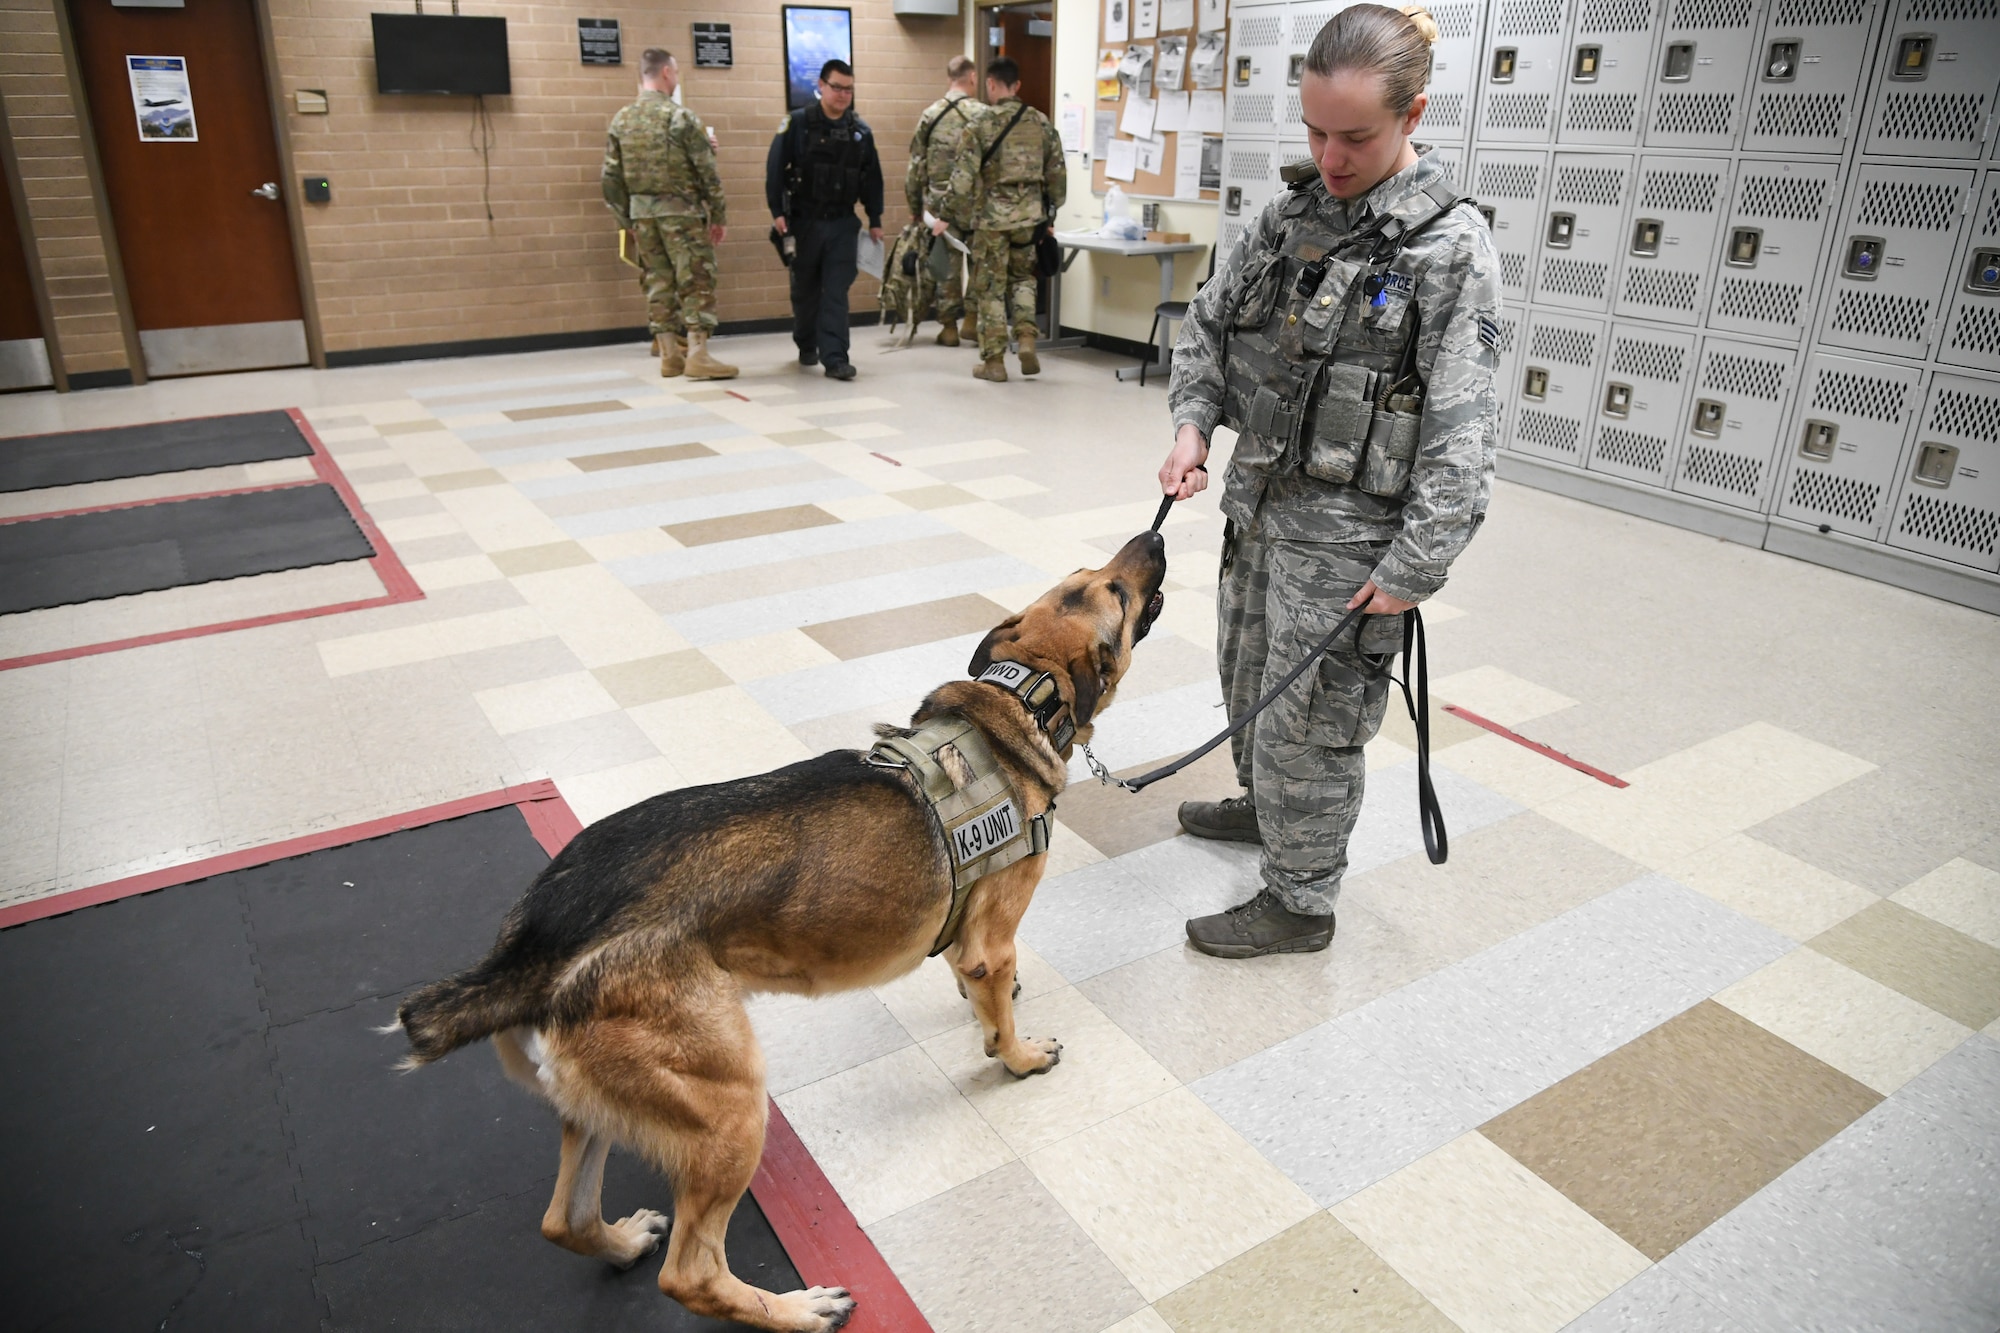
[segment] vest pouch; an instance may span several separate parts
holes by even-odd
[[[1309,297],[1301,318],[1305,328],[1302,339],[1304,350],[1311,355],[1324,355],[1338,335],[1347,310],[1352,284],[1361,272],[1359,265],[1341,259],[1328,259],[1326,270],[1316,291]]]
[[[1262,329],[1268,322],[1275,307],[1285,270],[1284,255],[1277,251],[1269,251],[1247,262],[1240,279],[1240,295],[1232,323],[1238,329]]]
[[[1306,444],[1303,462],[1305,472],[1316,480],[1338,484],[1352,480],[1368,440],[1376,373],[1360,366],[1336,362],[1327,367],[1324,385],[1319,396],[1313,432]]]
[[[1392,499],[1401,498],[1407,488],[1418,447],[1421,422],[1421,399],[1415,396],[1396,395],[1390,398],[1388,408],[1374,412],[1369,430],[1366,454],[1356,481],[1357,488],[1369,494]]]

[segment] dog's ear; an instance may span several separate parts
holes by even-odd
[[[975,650],[968,666],[968,674],[976,678],[985,672],[992,664],[992,651],[997,645],[1018,641],[1018,627],[1022,617],[1017,614],[1004,621],[987,635]]]
[[[1102,696],[1105,676],[1100,667],[1094,652],[1087,650],[1071,660],[1068,667],[1073,693],[1072,711],[1074,724],[1080,728],[1089,724],[1099,700]]]

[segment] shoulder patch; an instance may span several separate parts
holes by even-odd
[[[1501,330],[1498,322],[1489,316],[1481,315],[1478,319],[1479,340],[1497,351],[1501,340]]]

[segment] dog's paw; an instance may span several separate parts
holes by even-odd
[[[622,1244],[622,1253],[611,1257],[618,1267],[627,1268],[657,1250],[662,1238],[671,1229],[671,1219],[663,1213],[648,1209],[642,1209],[608,1226],[608,1230],[614,1233]]]
[[[1002,1057],[1003,1065],[1016,1079],[1045,1073],[1060,1063],[1062,1044],[1058,1039],[1025,1037],[1020,1039],[1017,1046],[1017,1059]]]
[[[831,1333],[847,1323],[856,1307],[856,1302],[843,1287],[812,1287],[802,1293],[811,1314],[822,1320],[816,1327],[819,1333]]]

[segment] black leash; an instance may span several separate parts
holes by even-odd
[[[1428,858],[1432,864],[1444,864],[1448,856],[1448,833],[1430,775],[1430,719],[1427,650],[1421,613],[1414,607],[1404,613],[1403,676],[1391,676],[1401,689],[1417,737],[1417,793],[1420,825]],[[1248,711],[1215,736],[1177,760],[1130,780],[1116,778],[1085,749],[1086,760],[1100,780],[1135,793],[1188,767],[1240,731],[1281,696],[1309,668],[1334,646],[1341,634],[1354,627],[1355,647],[1359,652],[1360,622],[1366,613],[1365,604],[1351,610],[1282,680],[1264,694]],[[1164,496],[1151,530],[1158,533],[1176,498]]]

